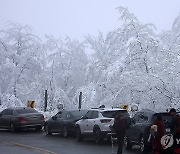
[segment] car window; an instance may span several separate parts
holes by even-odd
[[[79,110],[75,111],[71,111],[71,114],[73,117],[80,118],[86,114],[88,112],[85,110]]]
[[[13,115],[13,110],[12,109],[8,109],[6,113],[6,115]]]
[[[58,112],[55,116],[55,117],[60,118],[61,118],[61,116],[62,112]]]
[[[149,118],[148,113],[144,113],[144,121],[147,121],[145,122],[149,121]]]
[[[141,113],[139,112],[135,114],[133,118],[135,121],[136,122],[140,122],[140,117]]]
[[[114,110],[112,111],[106,111],[102,112],[103,117],[112,118],[114,117],[115,113],[120,113],[121,115],[125,117],[129,117],[129,113],[125,110]]]
[[[7,111],[7,109],[6,109],[2,111],[2,115],[6,115]]]
[[[67,118],[67,112],[64,111],[63,113],[62,111],[61,118]]]
[[[86,118],[91,119],[91,114],[92,116],[93,111],[88,111],[86,115],[85,116]]]
[[[93,111],[91,118],[93,119],[98,118],[98,111]]]
[[[35,113],[39,112],[32,108],[21,108],[23,109],[18,109],[15,111],[19,114],[33,113]]]
[[[67,113],[65,118],[68,118],[72,117],[70,113]]]
[[[148,117],[147,113],[142,113],[144,112],[140,113],[138,118],[138,122],[147,122],[148,121]]]

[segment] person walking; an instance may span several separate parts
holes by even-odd
[[[124,138],[126,133],[126,128],[127,130],[126,125],[126,120],[120,113],[116,113],[118,114],[115,114],[113,128],[117,136],[118,143],[118,147],[117,154],[122,154],[122,151],[124,142]]]
[[[164,154],[164,153],[161,143],[161,139],[162,137],[165,133],[165,128],[163,119],[161,114],[157,114],[156,119],[151,126],[151,129],[150,130],[153,138],[152,141],[152,147],[153,149],[152,154]]]

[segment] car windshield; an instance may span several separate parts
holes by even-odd
[[[24,108],[22,109],[18,109],[15,111],[19,114],[32,113],[36,113],[38,112],[34,109],[28,108]]]
[[[79,111],[71,111],[72,116],[75,117],[80,117],[84,116],[87,112],[86,110],[79,110],[81,111],[77,110]]]
[[[116,112],[117,113],[118,113],[125,117],[129,117],[129,113],[125,110],[115,110],[111,111],[106,111],[102,112],[102,115],[105,117],[109,118],[113,118]]]

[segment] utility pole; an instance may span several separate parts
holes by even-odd
[[[80,110],[81,109],[82,99],[82,92],[80,92],[79,99],[79,104],[78,109]]]
[[[47,97],[48,93],[47,95],[47,90],[45,90],[45,96],[44,109],[44,113],[46,111],[47,105],[47,99],[48,95]]]

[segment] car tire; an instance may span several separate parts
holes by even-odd
[[[76,130],[76,140],[79,142],[83,140],[83,137],[81,133],[80,127],[78,126]]]
[[[49,127],[47,123],[44,127],[45,134],[48,135],[52,135],[51,130],[50,132]]]
[[[62,132],[63,137],[67,138],[69,135],[68,131],[66,126],[64,126]]]
[[[11,132],[15,132],[16,130],[15,126],[14,125],[12,121],[10,124],[10,130]]]
[[[124,138],[124,148],[128,150],[132,149],[132,145],[126,135]]]
[[[144,139],[143,137],[140,137],[140,141],[139,146],[140,144],[140,149],[141,153],[144,153],[145,148]]]
[[[96,127],[93,132],[95,141],[97,144],[101,143],[103,139],[100,128],[98,127]]]

